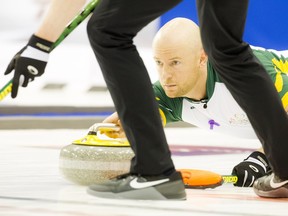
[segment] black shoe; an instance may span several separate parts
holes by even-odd
[[[270,174],[265,176],[264,176],[256,180],[253,186],[254,190],[254,191],[257,195],[261,197],[278,198],[288,198],[288,180],[282,180],[273,173]]]
[[[115,178],[107,181],[101,184],[97,184],[89,186],[87,192],[92,195],[99,197],[105,198],[126,199],[149,200],[186,200],[186,194],[181,174],[179,172],[175,172],[169,176],[163,176],[165,175],[157,176],[141,176],[137,175],[129,174],[122,175]]]

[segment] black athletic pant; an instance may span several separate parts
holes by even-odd
[[[132,159],[131,168],[131,173],[136,173],[144,175],[158,175],[164,173],[169,174],[175,170],[164,132],[160,117],[158,108],[147,71],[133,43],[134,36],[145,26],[153,20],[180,2],[182,0],[102,0],[95,10],[88,24],[87,28],[90,42],[100,66],[120,119],[132,148],[136,156]]]
[[[235,99],[247,114],[250,121],[264,148],[264,150],[271,164],[276,175],[284,179],[288,179],[288,155],[288,119],[272,81],[265,70],[254,56],[248,45],[242,41],[248,4],[248,0],[197,0],[198,13],[201,31],[202,40],[204,48],[208,55],[209,60],[218,72],[221,78]]]

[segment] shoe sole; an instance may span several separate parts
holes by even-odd
[[[266,191],[260,190],[256,188],[254,188],[254,192],[259,196],[261,197],[272,198],[288,198],[288,189],[284,187],[279,187],[281,188],[278,188],[274,190]]]
[[[153,188],[142,189],[131,191],[118,193],[106,192],[100,192],[92,190],[89,187],[87,190],[88,195],[89,194],[98,197],[102,198],[115,199],[122,199],[141,200],[186,200],[186,196],[180,198],[174,199],[169,199],[165,197],[155,189]]]
[[[122,192],[116,193],[110,192],[96,191],[88,187],[87,192],[89,194],[97,197],[115,199],[123,199],[144,200],[186,200],[186,193],[182,181],[178,181],[168,184],[164,184],[154,187],[150,187],[142,189],[133,190]],[[173,193],[173,191],[177,191],[177,193]],[[163,195],[165,190],[165,196]]]

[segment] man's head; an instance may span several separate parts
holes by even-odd
[[[160,82],[167,95],[172,98],[177,97],[189,97],[195,99],[201,99],[205,96],[203,92],[206,88],[206,67],[207,57],[203,50],[198,26],[192,21],[185,18],[175,18],[164,25],[157,33],[153,41],[153,53],[159,75]]]

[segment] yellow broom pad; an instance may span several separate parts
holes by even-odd
[[[223,184],[223,180],[222,176],[216,173],[209,171],[205,170],[189,169],[178,169],[178,171],[180,171],[186,188],[204,189],[207,188],[214,188],[219,186]]]

